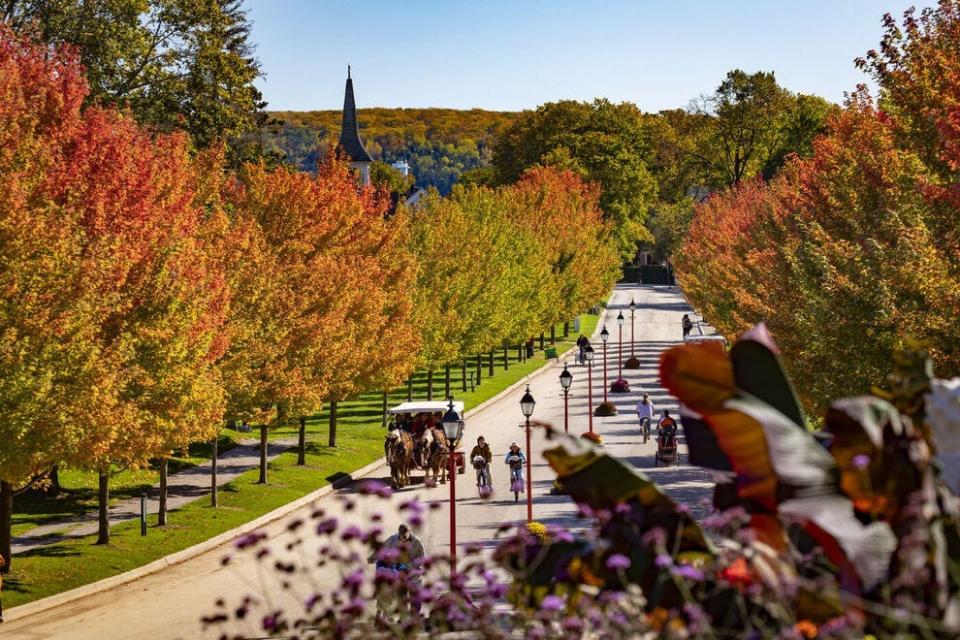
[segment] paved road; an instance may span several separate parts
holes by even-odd
[[[251,557],[239,557],[224,569],[219,561],[230,549],[225,547],[131,583],[51,611],[6,623],[0,630],[1,637],[20,640],[53,638],[75,640],[106,640],[114,638],[192,638],[216,637],[214,633],[202,634],[198,621],[201,615],[212,612],[212,603],[218,596],[233,602],[264,584]],[[656,368],[659,351],[680,340],[680,317],[690,309],[673,288],[632,285],[618,286],[607,312],[607,326],[611,334],[609,353],[610,379],[615,378],[617,325],[614,318],[621,309],[628,320],[624,328],[624,357],[629,354],[630,329],[628,304],[632,296],[638,304],[635,349],[643,367],[637,371],[623,370],[633,389],[627,394],[609,395],[622,411],[618,416],[594,419],[594,428],[605,437],[607,448],[648,472],[672,497],[689,506],[696,515],[703,500],[709,498],[712,485],[708,473],[688,466],[653,468],[654,441],[643,444],[637,430],[633,407],[642,392],[649,392],[660,408],[676,408],[676,404],[659,386]],[[472,479],[458,483],[458,542],[488,542],[500,523],[525,519],[525,503],[516,504],[508,490],[506,466],[495,461],[494,482],[497,493],[491,501],[480,501],[475,492]],[[519,389],[468,418],[464,442],[469,443],[482,433],[491,444],[496,455],[504,454],[511,441],[522,442],[520,400],[523,390]],[[574,524],[575,509],[567,497],[547,495],[554,476],[538,452],[545,446],[539,433],[533,443],[534,518],[540,521]],[[442,501],[442,507],[430,512],[421,536],[429,550],[444,551],[448,544],[447,487],[426,488],[418,485],[396,494],[395,502],[419,495],[423,500]],[[563,363],[558,363],[531,383],[531,392],[537,401],[535,417],[561,426],[563,406],[558,376]],[[587,430],[586,369],[574,366],[570,403],[571,432],[580,433]],[[364,520],[374,511],[383,509],[383,502],[372,504],[362,500],[346,518]],[[280,548],[287,537],[284,520],[265,528],[275,548]],[[594,403],[603,398],[602,367],[594,366]],[[338,500],[333,495],[323,500],[326,512],[344,516]],[[284,598],[279,589],[267,589],[276,603]],[[386,515],[384,527],[395,528],[397,517]],[[311,508],[305,508],[287,518],[308,517]],[[332,576],[318,575],[321,584],[334,580]],[[681,438],[682,462],[686,458]]]

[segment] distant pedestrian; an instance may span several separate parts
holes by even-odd
[[[688,314],[684,314],[682,320],[683,337],[685,338],[689,335],[692,330],[694,325],[690,318]]]
[[[579,349],[578,356],[578,361],[581,365],[585,364],[586,360],[586,347],[590,344],[588,339],[582,333],[577,340],[576,343]]]

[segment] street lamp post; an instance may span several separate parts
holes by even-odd
[[[564,369],[560,376],[560,381],[564,394],[564,423],[565,433],[569,433],[568,424],[568,397],[569,391],[572,381],[572,375],[567,368],[567,364],[564,362]]]
[[[589,432],[593,434],[593,425],[592,386],[592,363],[594,356],[594,351],[589,342],[586,346],[584,351],[587,362],[588,370],[588,418]]]
[[[532,512],[532,481],[531,460],[532,456],[530,428],[530,420],[536,403],[530,392],[529,384],[527,386],[526,391],[520,402],[522,412],[525,418],[526,446],[526,471],[527,517],[528,523],[533,521]]]
[[[637,306],[634,300],[632,298],[629,306],[631,314],[630,316],[631,324],[631,335],[630,358],[623,363],[623,366],[628,369],[639,369],[640,365],[639,360],[634,356],[635,342],[635,313]]]
[[[607,394],[607,342],[609,338],[609,333],[604,325],[600,334],[603,345],[603,379],[604,395],[603,402],[607,403],[608,399]]]
[[[619,346],[618,369],[618,379],[622,378],[622,338],[623,326],[625,319],[623,315],[621,310],[618,314],[617,318],[617,322],[619,326]]]
[[[454,408],[452,396],[449,400],[448,409],[441,419],[441,423],[444,433],[451,444],[451,450],[448,462],[449,466],[450,506],[450,546],[451,572],[456,573],[456,495],[455,486],[457,467],[457,457],[456,446],[462,435],[464,424],[462,418]]]

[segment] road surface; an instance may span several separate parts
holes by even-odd
[[[217,597],[233,602],[264,584],[251,557],[240,555],[224,568],[220,559],[233,548],[227,545],[139,580],[33,616],[9,621],[0,627],[0,636],[12,640],[105,640],[127,638],[216,638],[214,631],[202,632],[200,616],[211,613]],[[707,472],[688,466],[681,437],[681,466],[652,468],[656,441],[642,442],[633,408],[643,392],[649,393],[659,408],[677,409],[676,403],[659,385],[657,371],[658,353],[681,340],[681,314],[691,311],[676,289],[662,286],[619,285],[602,321],[611,333],[608,345],[608,381],[617,376],[617,313],[623,311],[626,321],[623,330],[624,359],[630,356],[630,299],[637,300],[635,354],[641,362],[640,370],[622,370],[631,385],[631,393],[608,395],[621,411],[618,416],[594,419],[594,429],[603,435],[606,448],[647,472],[672,498],[689,506],[695,516],[703,512],[702,502],[711,496],[712,483]],[[508,472],[502,460],[511,441],[523,444],[519,401],[524,389],[518,389],[468,418],[462,445],[469,450],[478,435],[484,435],[494,451],[493,479],[496,492],[492,500],[482,502],[475,492],[472,468],[458,478],[458,542],[488,543],[501,523],[526,519],[525,502],[516,503],[508,490]],[[539,431],[533,439],[533,474],[534,518],[541,522],[575,525],[575,508],[567,496],[548,496],[554,476],[540,454],[545,444]],[[444,552],[449,544],[448,487],[441,485],[429,489],[418,483],[395,495],[396,502],[416,495],[426,501],[443,501],[443,507],[429,512],[421,536],[429,551]],[[563,426],[563,397],[558,377],[563,363],[554,363],[547,372],[531,381],[530,390],[537,402],[534,417]],[[570,366],[574,377],[570,397],[571,434],[587,431],[586,368]],[[288,535],[284,525],[293,518],[308,518],[312,508],[305,508],[265,528],[273,548],[280,548]],[[593,404],[603,398],[602,345],[595,339],[597,355],[593,369]],[[375,510],[383,510],[383,501],[363,501],[346,517],[364,519]],[[327,513],[342,515],[341,502],[335,493],[321,500]],[[388,531],[398,524],[398,516],[385,515],[384,526]],[[386,470],[372,474],[386,481]]]

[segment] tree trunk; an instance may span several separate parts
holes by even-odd
[[[551,325],[550,339],[550,343],[551,345],[555,345],[556,341],[556,329],[555,325]]]
[[[219,434],[216,434],[212,442],[211,469],[211,507],[218,507],[218,444]]]
[[[464,357],[462,361],[462,392],[465,393],[467,392],[467,359]]]
[[[445,398],[448,399],[451,397],[451,368],[448,364],[445,367]]]
[[[565,321],[563,327],[563,338],[567,338],[569,335],[569,321]]]
[[[523,343],[519,343],[517,349],[518,347],[518,363],[521,363],[525,361],[524,354],[525,356],[525,351]]]
[[[489,353],[488,368],[488,377],[492,377],[494,374],[494,359],[495,353],[492,348]]]
[[[476,377],[475,384],[477,385],[481,384],[482,380],[482,354],[477,353],[476,372]]]
[[[12,559],[11,548],[11,536],[13,505],[13,488],[11,484],[4,481],[0,481],[0,555],[5,560],[5,565],[0,569],[0,573],[6,573],[10,571]]]
[[[54,465],[48,474],[48,479],[49,483],[44,492],[45,497],[56,498],[61,494],[62,490],[59,480],[58,465]]]
[[[388,392],[384,390],[382,398],[382,428],[385,429],[387,428],[388,420]]]
[[[413,400],[413,377],[412,375],[408,378],[407,387],[407,401],[410,402]]]
[[[329,400],[329,441],[328,443],[330,447],[336,447],[337,412],[337,400]]]
[[[96,543],[98,545],[108,544],[110,540],[108,511],[109,493],[109,471],[99,471],[98,486],[98,537]]]
[[[160,474],[159,483],[159,496],[158,519],[158,525],[162,526],[167,524],[167,492],[168,470],[168,459],[164,458],[160,461],[159,470]]]
[[[298,448],[298,455],[297,466],[305,466],[306,429],[306,418],[302,416],[299,419]]]
[[[545,335],[542,331],[539,337],[539,350],[543,351],[545,348],[544,344],[545,336]]]
[[[260,447],[259,445],[260,460],[258,484],[267,484],[267,454],[268,432],[268,425],[264,424],[259,425],[260,433]]]
[[[503,364],[504,370],[508,370],[509,366],[509,362],[508,347],[504,344],[503,351]]]
[[[427,401],[432,401],[433,397],[433,370],[428,368],[427,377]]]

